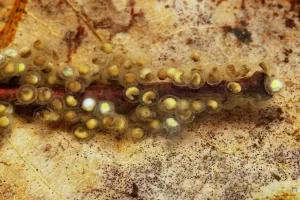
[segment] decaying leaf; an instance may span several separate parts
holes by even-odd
[[[136,142],[104,133],[98,134],[88,140],[79,141],[75,138],[72,131],[62,126],[49,125],[38,122],[21,109],[14,116],[14,125],[10,136],[3,136],[0,152],[0,199],[7,199],[229,199],[300,199],[300,92],[299,77],[300,47],[299,14],[300,10],[298,1],[284,0],[248,1],[220,0],[216,1],[136,0],[4,0],[0,1],[0,45],[2,49],[9,47],[19,49],[32,46],[34,42],[40,40],[45,42],[49,50],[47,55],[52,55],[55,62],[78,67],[83,63],[90,66],[97,64],[104,67],[112,61],[121,62],[118,54],[103,58],[103,43],[111,43],[115,52],[131,56],[138,61],[142,58],[152,70],[165,66],[189,65],[192,52],[197,52],[197,65],[202,66],[225,65],[233,64],[246,65],[252,70],[262,62],[266,62],[271,66],[274,75],[280,78],[285,84],[285,90],[266,104],[254,107],[246,107],[197,118],[177,137],[161,137],[154,134],[141,141]]]

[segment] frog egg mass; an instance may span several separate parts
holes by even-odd
[[[212,115],[223,110],[233,109],[244,105],[252,101],[266,101],[282,90],[284,85],[280,80],[271,75],[271,68],[262,61],[259,66],[261,70],[251,71],[249,66],[245,64],[229,64],[222,66],[208,66],[204,67],[195,63],[201,63],[200,54],[196,51],[190,52],[191,64],[179,66],[166,66],[159,68],[152,67],[149,58],[118,52],[111,43],[104,43],[100,48],[99,56],[91,55],[91,63],[72,63],[60,62],[58,55],[49,53],[55,51],[48,48],[48,44],[39,38],[29,46],[18,49],[8,47],[0,50],[0,80],[1,84],[0,103],[0,132],[7,132],[13,128],[13,118],[14,106],[22,106],[33,110],[32,114],[35,120],[46,122],[62,123],[73,128],[75,137],[79,139],[88,139],[91,135],[103,132],[124,134],[136,142],[151,134],[162,133],[168,135],[180,132],[187,123],[191,123],[199,115]]]

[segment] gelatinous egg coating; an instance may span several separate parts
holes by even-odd
[[[6,116],[1,116],[0,119],[0,128],[5,128],[9,126],[10,124],[10,119]]]
[[[35,86],[28,84],[27,84],[19,87],[16,92],[16,97],[19,103],[22,104],[30,104],[34,102],[37,98],[37,88]]]
[[[36,102],[41,105],[44,105],[48,103],[53,97],[53,93],[51,89],[47,87],[40,87],[40,89],[39,87],[37,91],[38,95],[37,93],[37,98]]]
[[[172,66],[167,66],[157,69],[151,67],[149,58],[143,54],[121,53],[109,43],[105,43],[99,48],[98,55],[90,61],[94,64],[86,63],[69,63],[59,62],[59,55],[49,48],[45,42],[38,39],[29,47],[23,47],[19,49],[8,48],[0,52],[1,81],[17,80],[18,88],[14,85],[9,89],[5,88],[1,89],[0,98],[4,102],[0,102],[0,128],[10,127],[11,121],[10,115],[13,111],[13,106],[7,102],[17,100],[17,104],[39,106],[34,112],[35,119],[48,122],[61,121],[67,125],[75,127],[74,132],[75,136],[80,139],[88,138],[91,131],[127,132],[134,141],[144,138],[146,131],[155,132],[178,133],[183,125],[192,122],[196,115],[213,114],[223,109],[231,109],[246,104],[249,98],[262,100],[271,98],[273,94],[280,92],[284,84],[278,79],[269,77],[270,66],[262,62],[258,65],[264,72],[255,72],[249,76],[250,69],[246,64],[202,67],[195,64],[200,61],[201,55],[196,51],[190,52],[191,64]]]
[[[1,53],[0,54],[0,68],[3,68],[5,65],[7,61],[7,58],[5,54]]]
[[[79,128],[75,129],[74,134],[78,139],[85,139],[89,137],[89,131],[82,127],[77,127]]]
[[[97,103],[97,101],[93,98],[85,98],[82,103],[81,108],[85,111],[89,111],[87,112],[93,111]]]

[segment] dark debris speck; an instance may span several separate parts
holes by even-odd
[[[248,44],[252,42],[252,40],[251,33],[246,29],[248,28],[241,27],[237,27],[233,28],[230,26],[225,26],[224,29],[225,32],[228,32],[234,34],[237,39],[242,42],[246,44]]]
[[[134,182],[132,185],[132,191],[129,195],[134,198],[138,198],[139,194],[138,196],[138,187]]]
[[[285,22],[285,26],[288,28],[292,28],[296,27],[296,25],[293,19],[286,19]]]

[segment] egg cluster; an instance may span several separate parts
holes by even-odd
[[[33,113],[35,119],[50,123],[62,121],[66,124],[74,127],[75,136],[81,139],[88,138],[91,134],[101,131],[127,134],[134,140],[141,140],[148,132],[166,132],[171,135],[179,132],[183,124],[192,122],[196,115],[215,113],[223,109],[232,109],[246,104],[254,99],[262,99],[260,94],[250,96],[245,94],[248,87],[241,80],[250,73],[250,69],[245,65],[235,65],[231,64],[221,67],[205,67],[196,65],[200,58],[197,53],[191,53],[191,63],[182,67],[177,66],[157,68],[151,67],[149,59],[137,53],[128,53],[114,52],[111,44],[104,43],[96,56],[92,55],[91,64],[69,64],[61,61],[59,55],[54,51],[48,48],[45,42],[37,40],[29,47],[24,47],[18,50],[11,48],[2,49],[0,53],[0,83],[8,88],[15,88],[12,93],[14,97],[8,99],[0,95],[0,131],[6,131],[10,129],[13,110],[12,103],[27,106],[31,105],[39,107]],[[262,86],[271,95],[282,90],[283,84],[278,79],[272,79],[268,76]],[[265,74],[270,70],[266,64],[260,63]],[[218,90],[224,92],[225,96],[219,93]],[[250,78],[247,84],[251,84]]]
[[[12,116],[11,116],[14,110],[12,104],[11,104],[7,102],[0,102],[0,132],[6,132],[10,130],[12,123]]]

